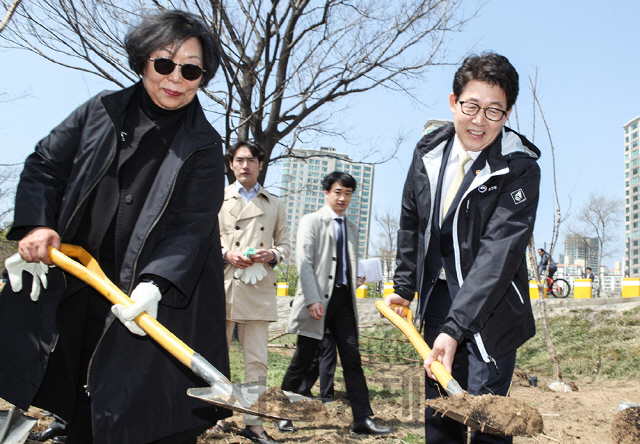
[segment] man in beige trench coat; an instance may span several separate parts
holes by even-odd
[[[253,142],[239,141],[227,150],[228,160],[237,180],[225,189],[224,201],[219,216],[226,296],[227,341],[230,345],[234,327],[238,325],[238,335],[242,347],[245,367],[245,382],[259,381],[266,385],[267,371],[267,347],[269,322],[277,321],[276,278],[273,268],[291,253],[284,203],[278,198],[264,189],[257,181],[265,154],[263,148]],[[244,421],[246,428],[241,431],[242,436],[260,444],[276,443],[264,430],[261,418],[244,414]],[[220,423],[211,431],[220,433],[224,430],[224,424]],[[256,250],[254,254],[244,255],[248,247]]]

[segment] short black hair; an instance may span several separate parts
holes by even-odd
[[[356,189],[356,180],[350,174],[343,172],[339,171],[335,171],[325,176],[322,182],[323,190],[330,191],[334,183],[337,182],[347,188],[351,188],[354,192]]]
[[[588,267],[585,269],[591,271],[593,270],[589,267]]]
[[[265,150],[257,143],[244,140],[238,140],[237,142],[227,149],[226,157],[230,164],[232,163],[236,153],[239,148],[244,147],[248,148],[252,155],[257,158],[259,162],[263,162],[265,157]]]
[[[214,76],[220,63],[220,55],[215,38],[210,29],[199,19],[193,14],[178,10],[172,10],[144,17],[141,23],[130,31],[125,38],[125,48],[128,55],[130,68],[137,74],[142,76],[149,57],[155,51],[159,49],[182,45],[185,41],[193,37],[197,38],[202,48],[203,56],[203,73],[200,86],[205,87]]]
[[[473,54],[466,58],[454,76],[453,87],[453,92],[457,101],[468,82],[475,80],[482,81],[501,88],[505,94],[507,102],[507,111],[509,111],[515,103],[519,92],[519,76],[516,70],[506,57],[493,52],[486,52],[479,55]]]

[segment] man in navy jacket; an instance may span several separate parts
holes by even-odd
[[[519,90],[517,72],[506,58],[494,53],[468,56],[455,75],[450,101],[454,122],[426,135],[417,145],[404,188],[398,241],[397,268],[394,278],[394,293],[386,297],[386,302],[408,306],[415,292],[419,293],[418,310],[426,341],[434,349],[425,362],[428,377],[433,378],[429,365],[439,359],[465,390],[474,395],[487,393],[507,395],[514,368],[517,348],[536,333],[528,293],[528,280],[525,259],[526,248],[533,229],[538,200],[540,171],[536,161],[540,154],[539,150],[522,136],[505,127]],[[427,408],[425,415],[426,443],[466,443],[466,427]],[[511,443],[512,438],[473,432],[471,443]],[[433,381],[427,378],[426,396],[429,400],[446,392]]]

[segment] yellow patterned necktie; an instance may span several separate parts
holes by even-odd
[[[466,151],[463,151],[458,154],[458,165],[455,176],[447,192],[444,202],[442,216],[443,221],[447,214],[450,206],[454,199],[459,189],[464,177],[465,173],[464,166],[472,159]]]

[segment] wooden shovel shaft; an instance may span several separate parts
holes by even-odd
[[[263,413],[250,409],[251,403],[243,395],[240,387],[233,385],[224,375],[202,356],[189,347],[145,311],[133,319],[136,324],[154,340],[172,355],[210,385],[206,390],[207,396],[193,396],[223,407],[241,411],[260,416],[266,416],[277,419],[289,419]],[[49,253],[51,260],[54,264],[90,285],[103,295],[113,304],[121,304],[128,308],[135,303],[114,284],[109,280],[93,257],[81,247],[62,243],[61,252],[50,246]],[[82,264],[71,259],[71,257],[78,259]]]
[[[397,314],[393,309],[386,305],[384,301],[380,300],[375,303],[375,305],[382,315],[388,319],[403,332],[423,359],[427,358],[431,352],[430,348],[415,328],[413,324],[413,318],[411,310],[408,307],[396,304],[392,304],[392,308],[402,308],[406,316],[406,319]],[[463,391],[457,382],[445,368],[441,362],[436,360],[429,366],[437,380],[450,394],[463,393]]]
[[[113,304],[121,304],[128,308],[133,305],[133,301],[106,277],[96,260],[86,250],[76,245],[62,244],[60,251],[50,246],[49,253],[51,260],[55,265],[68,272],[90,285],[102,294]],[[147,313],[144,312],[137,316],[134,320],[147,334],[187,367],[192,368],[192,359],[195,352],[183,342]],[[81,264],[69,258],[77,258]]]

